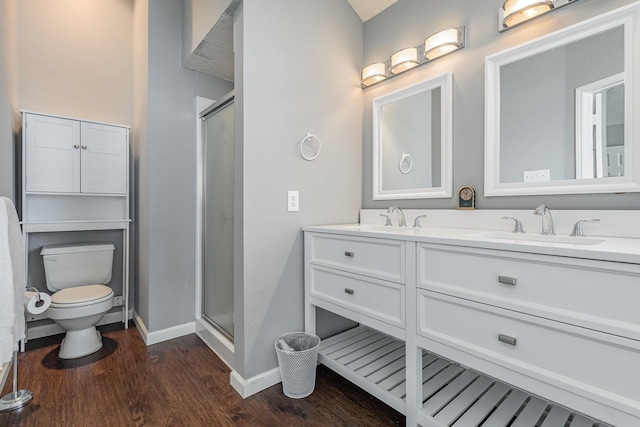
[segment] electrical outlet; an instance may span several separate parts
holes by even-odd
[[[288,211],[291,212],[295,212],[299,211],[299,192],[297,191],[288,191]]]
[[[541,182],[550,180],[550,170],[546,169],[547,170],[525,171],[524,170],[523,179],[524,182]]]

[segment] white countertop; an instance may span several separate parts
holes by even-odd
[[[572,238],[567,235],[548,236],[550,241],[539,241],[527,239],[546,239],[538,233],[527,233],[523,235],[485,229],[478,229],[435,227],[426,226],[421,228],[405,227],[386,227],[381,225],[365,224],[343,224],[337,225],[305,226],[303,231],[346,235],[452,245],[539,254],[608,261],[636,264],[640,264],[640,239],[634,238],[608,237],[595,236],[583,238],[579,237]]]

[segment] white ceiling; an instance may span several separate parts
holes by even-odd
[[[184,60],[183,67],[198,71],[230,81],[234,79],[233,52],[233,24],[232,13],[228,12],[222,16],[192,53]],[[364,23],[399,0],[346,0]]]
[[[385,9],[398,1],[399,0],[347,0],[348,2],[363,22],[367,21]]]

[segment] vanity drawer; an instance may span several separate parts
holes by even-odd
[[[473,300],[634,339],[640,340],[640,310],[637,305],[640,300],[640,266],[629,264],[542,255],[440,245],[420,244],[418,250],[418,287]]]
[[[418,296],[419,334],[498,365],[507,378],[501,378],[509,382],[509,371],[516,371],[577,394],[615,406],[623,406],[640,414],[640,363],[640,343],[606,334],[466,300],[419,289]],[[513,384],[525,388],[527,384]]]
[[[309,257],[311,264],[322,265],[372,277],[404,283],[405,277],[405,250],[404,241],[392,240],[321,234],[307,234],[306,237],[310,239],[310,244],[306,246],[310,251]]]
[[[404,328],[405,322],[405,287],[396,283],[369,278],[318,266],[312,266],[310,273],[310,296],[321,299],[348,309],[399,327]]]

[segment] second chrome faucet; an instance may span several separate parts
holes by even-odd
[[[401,208],[397,206],[392,206],[388,208],[387,212],[390,213],[397,212],[399,224],[397,225],[400,227],[405,227],[406,225],[406,220],[403,212]]]
[[[555,235],[553,221],[550,210],[543,204],[538,205],[533,212],[536,215],[542,215],[542,228],[541,235]]]

